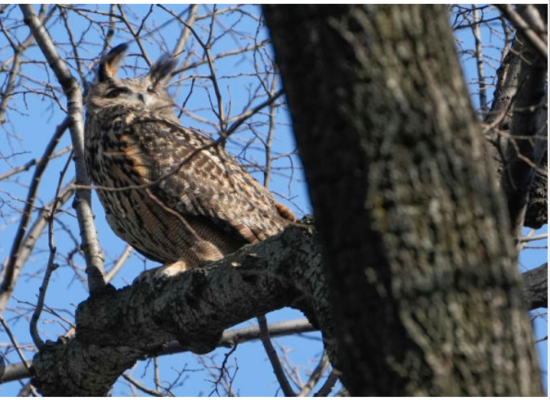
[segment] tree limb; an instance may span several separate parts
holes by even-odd
[[[147,284],[135,285],[118,290],[113,289],[91,298],[79,306],[76,315],[76,338],[61,338],[55,343],[49,343],[42,347],[32,363],[36,374],[33,382],[43,395],[105,395],[118,377],[138,360],[162,352],[165,344],[175,339],[185,348],[197,353],[209,352],[217,346],[224,330],[229,327],[258,315],[287,306],[300,308],[318,328],[330,323],[326,311],[328,303],[318,248],[309,229],[292,226],[279,235],[254,246],[248,246],[222,260],[202,269],[193,270],[161,282],[153,289]]]
[[[529,42],[525,42],[521,49],[519,56],[521,60],[518,76],[518,86],[512,106],[512,113],[510,129],[510,137],[507,141],[503,156],[503,169],[501,177],[501,183],[507,200],[508,210],[514,237],[519,240],[524,223],[532,187],[536,174],[537,168],[541,165],[543,156],[546,154],[548,131],[547,118],[547,67],[545,61],[535,50]],[[525,41],[522,36],[518,35],[514,41]]]
[[[321,257],[313,234],[305,228],[290,227],[281,234],[257,245],[247,247],[203,269],[192,271],[161,282],[153,290],[146,285],[134,285],[87,300],[80,305],[77,312],[76,338],[61,338],[55,343],[49,342],[40,350],[33,363],[35,374],[34,381],[43,395],[66,394],[106,394],[117,377],[139,359],[188,351],[205,352],[217,346],[231,347],[238,343],[260,338],[258,326],[227,331],[220,337],[219,332],[249,318],[286,306],[300,308],[314,323],[314,327],[303,321],[289,321],[269,325],[270,335],[276,336],[298,331],[323,330],[323,338],[333,364],[337,357],[333,355],[335,345],[331,335],[334,329],[329,312],[330,304],[321,268]],[[21,364],[7,365],[3,382],[30,376]],[[528,287],[526,294],[534,298],[545,295],[544,286],[540,281],[526,280]]]
[[[525,283],[524,292],[525,301],[529,308],[531,310],[538,308],[548,308],[548,263],[528,271],[522,274]]]

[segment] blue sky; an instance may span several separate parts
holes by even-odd
[[[5,154],[16,152],[22,154],[7,161],[0,160],[0,174],[26,161],[41,155],[55,128],[65,117],[45,96],[15,96],[12,104],[21,113],[10,112],[10,119],[0,134],[0,150]],[[278,394],[278,386],[261,344],[254,342],[240,345],[228,360],[232,375],[236,370],[234,389],[244,396],[272,396]],[[230,108],[234,117],[246,106],[250,93],[259,85],[254,73],[254,56],[225,57],[215,63],[226,110]],[[291,173],[290,166],[300,166],[298,156],[280,157],[274,163],[275,168],[269,188],[299,216],[311,211],[303,176],[298,167]],[[87,298],[86,284],[77,278],[67,259],[58,258],[60,268],[54,273],[45,303],[72,321],[76,305]],[[182,369],[190,371],[184,374],[183,385],[173,391],[182,396],[210,394],[212,377],[199,365],[196,355],[185,353],[159,358],[163,381],[172,382]],[[307,370],[311,371],[322,354],[322,345],[319,332],[276,339],[276,343],[288,350],[288,358],[296,368],[301,379],[307,380]],[[217,54],[251,44],[256,36],[260,42],[268,36],[264,27],[257,35],[254,18],[229,12],[219,19],[218,32],[236,23],[234,35],[228,35],[215,43],[211,53]],[[44,236],[26,266],[9,307],[26,307],[24,302],[35,303],[47,257],[47,243]],[[177,96],[179,104],[191,92],[187,108],[200,117],[215,120],[209,104],[214,92],[199,87],[199,83],[206,83],[207,67],[203,66],[186,73]],[[107,227],[102,207],[94,194],[93,205],[100,242],[105,253],[107,269],[118,258],[126,245]],[[263,163],[262,143],[244,127],[228,145],[228,149],[244,160]],[[287,109],[277,108],[277,124],[273,147],[273,155],[292,153],[295,148]],[[40,188],[39,197],[47,202],[54,196],[59,173],[68,158],[64,156],[51,162]],[[145,266],[149,268],[157,265],[135,254],[112,283],[118,288],[131,282]],[[0,259],[7,257],[17,223],[9,222],[14,210],[0,210]],[[25,184],[32,175],[32,170],[18,175],[16,180],[0,183],[0,198],[11,196],[22,199],[26,196]],[[19,315],[8,311],[6,318],[20,343],[32,343],[28,330],[28,314]],[[73,237],[58,223],[55,238],[60,254],[69,253],[79,239],[77,230],[73,228]],[[40,327],[43,338],[54,339],[67,329],[51,315],[43,312]],[[521,271],[538,266],[547,259],[547,251],[543,249],[530,249],[522,252]],[[28,77],[24,84],[33,85],[32,79],[43,82],[49,78],[46,66],[27,64],[23,70]],[[153,368],[149,362],[139,362],[133,370],[134,378],[150,386]],[[544,309],[533,312],[536,339],[547,336],[547,317]],[[160,30],[166,41],[168,50],[172,48],[180,32],[180,23],[170,23]],[[299,311],[285,309],[267,315],[270,322],[303,317]],[[68,38],[60,21],[50,26],[50,34],[68,50]],[[215,129],[183,114],[181,123],[215,134]],[[464,55],[464,71],[468,83],[477,80],[475,64]],[[257,135],[265,137],[267,130],[265,114],[251,120]],[[146,49],[153,60],[161,55],[163,42],[145,42]],[[74,228],[76,221],[69,202],[64,208],[67,212],[60,217],[60,222]],[[130,48],[126,63],[146,66],[136,54],[140,51],[134,42]],[[82,46],[81,55],[91,60],[97,57],[102,48],[98,46]],[[86,19],[76,18],[72,20],[75,37],[88,30]],[[21,385],[16,382],[0,386],[0,395],[16,395]],[[167,13],[155,8],[152,20],[158,27],[171,18]],[[463,30],[458,37],[464,48],[474,48],[470,30]],[[132,394],[128,386],[122,378],[113,388],[113,395]],[[547,370],[547,340],[538,344],[543,372]],[[4,37],[0,35],[0,59],[5,61],[11,54]],[[136,19],[147,14],[150,8],[147,4],[131,7],[136,13]],[[112,43],[116,45],[132,38],[127,34],[117,32]],[[214,352],[214,360],[220,364],[229,349],[220,349]],[[43,59],[38,49],[33,47],[26,55],[27,59]],[[18,38],[24,38],[29,31],[24,25],[15,32]],[[69,134],[65,134],[57,150],[70,144]],[[259,8],[249,5],[244,9],[252,15],[258,15]],[[79,267],[84,267],[83,257],[76,255],[72,261]],[[179,14],[187,6],[173,5],[169,8]],[[253,169],[254,176],[263,183],[263,173]],[[15,353],[8,355],[9,362],[20,362]],[[199,15],[207,12],[206,6],[200,6]],[[533,242],[532,246],[545,246],[546,242]],[[8,342],[2,331],[0,343]],[[474,106],[479,101],[472,90]],[[20,202],[12,200],[12,204],[21,209]],[[89,80],[93,79],[93,73],[86,71]],[[100,10],[107,11],[109,6],[101,5]],[[65,182],[73,176],[72,167]],[[18,10],[9,16],[16,18],[19,14]],[[248,321],[239,326],[246,326],[256,321]],[[10,133],[10,140],[6,140],[5,132]],[[90,40],[95,36],[90,34],[85,37]],[[168,92],[176,93],[173,86]],[[220,5],[221,10],[230,5]],[[193,76],[197,84],[193,88]]]

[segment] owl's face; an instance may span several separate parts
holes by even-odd
[[[87,95],[86,102],[88,112],[96,113],[104,109],[122,105],[133,110],[146,110],[164,114],[173,114],[173,103],[163,87],[170,78],[171,72],[175,66],[175,59],[162,58],[154,65],[146,76],[139,78],[118,79],[115,75],[118,69],[118,65],[124,52],[128,46],[124,44],[114,48],[100,61],[97,79]]]

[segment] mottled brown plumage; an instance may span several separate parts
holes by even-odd
[[[294,217],[287,208],[275,202],[271,194],[248,174],[223,148],[195,131],[182,127],[173,110],[173,105],[163,88],[174,65],[173,60],[161,59],[144,78],[118,79],[114,76],[126,45],[115,47],[101,62],[96,81],[88,94],[85,135],[86,161],[100,200],[105,209],[108,222],[117,235],[147,257],[165,265],[155,273],[169,275],[197,267],[203,262],[217,260],[248,243],[256,243],[281,231]],[[124,188],[132,185],[149,185],[141,188],[111,191],[100,188]]]

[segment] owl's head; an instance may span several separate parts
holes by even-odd
[[[134,110],[146,110],[169,115],[173,115],[173,101],[167,94],[164,87],[170,78],[172,71],[176,65],[176,60],[165,56],[160,58],[150,69],[149,73],[143,77],[120,79],[116,78],[119,65],[128,46],[126,43],[115,47],[107,54],[100,61],[96,80],[90,89],[86,99],[86,104],[89,112],[94,113],[106,108],[122,105]]]

